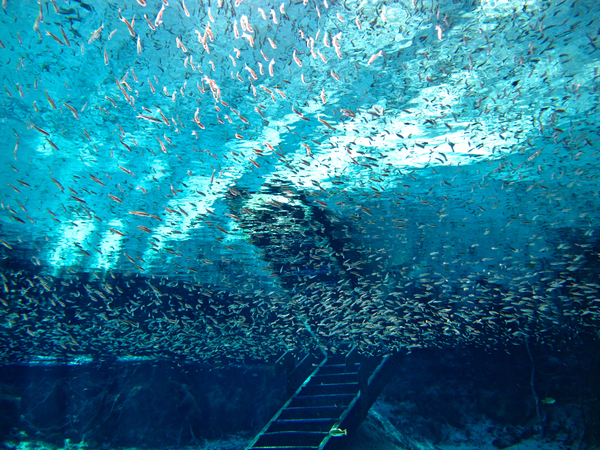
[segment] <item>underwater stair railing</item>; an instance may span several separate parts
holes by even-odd
[[[355,430],[367,416],[369,410],[389,380],[392,373],[396,355],[386,355],[380,358],[367,358],[358,354],[355,347],[349,354],[347,358],[347,366],[350,367],[354,364],[358,364],[358,381],[360,389],[355,397],[332,427],[332,429],[345,430]],[[331,450],[343,448],[347,440],[347,435],[339,436],[334,436],[328,433],[319,446],[317,450]],[[355,363],[352,361],[360,361]]]
[[[276,374],[280,374],[284,372],[287,374],[287,379],[286,394],[288,397],[292,396],[314,369],[314,367],[320,363],[321,359],[316,355],[312,353],[308,353],[303,356],[299,360],[294,352],[288,350],[275,362],[276,370]]]
[[[346,442],[346,436],[339,436],[339,430],[353,430],[364,420],[370,408],[388,380],[381,376],[394,357],[390,355],[382,358],[367,358],[358,354],[357,349],[353,348],[347,355],[325,357],[248,446],[248,450],[286,449],[291,450],[319,450],[339,448]]]
[[[245,449],[252,449],[273,448],[272,445],[265,446],[261,444],[257,446],[256,444],[263,438],[274,423],[278,420],[282,413],[290,404],[310,381],[312,378],[327,361],[328,360],[327,356],[323,351],[323,359],[317,364],[313,364],[314,368],[310,374],[278,411],[263,428],[251,442]],[[290,375],[294,373],[295,369],[298,369],[311,355],[307,355],[294,369],[290,374]],[[288,389],[290,389],[290,381],[288,377]],[[288,446],[284,446],[284,448],[295,448]]]

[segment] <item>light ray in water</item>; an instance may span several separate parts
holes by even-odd
[[[525,338],[555,346],[583,336],[598,337],[600,302],[598,295],[599,143],[598,3],[593,0],[553,2],[522,1],[386,2],[290,2],[278,7],[253,1],[181,2],[58,2],[54,5],[8,0],[0,19],[1,92],[0,217],[3,292],[0,298],[0,361],[113,354],[122,357],[179,357],[202,361],[270,359],[283,351],[314,344],[315,337],[328,349],[355,343],[366,353],[465,343],[492,348],[523,344]]]

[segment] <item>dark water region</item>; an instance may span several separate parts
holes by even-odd
[[[600,2],[592,0],[311,0],[268,2],[248,0],[2,0],[0,12],[0,439],[10,449],[46,448],[244,448],[287,398],[286,378],[273,364],[283,355],[322,352],[338,356],[352,348],[362,357],[401,356],[394,377],[360,428],[348,430],[348,448],[386,450],[594,449],[599,448],[600,224]]]
[[[90,448],[154,448],[200,446],[207,441],[218,441],[239,434],[247,440],[267,422],[285,399],[285,378],[276,375],[272,366],[225,368],[212,371],[194,364],[175,364],[167,361],[129,362],[106,361],[83,363],[79,365],[23,365],[3,366],[0,370],[0,440],[5,448],[11,448],[21,442],[39,442],[63,448],[67,439],[74,444],[83,442]]]
[[[50,448],[67,448],[65,440],[74,445],[83,442],[89,448],[203,448],[242,449],[264,425],[285,400],[285,376],[270,365],[209,370],[194,364],[173,364],[169,362],[124,362],[106,361],[72,365],[7,365],[0,369],[0,437],[4,448],[22,448],[33,443]],[[568,351],[557,351],[543,346],[531,346],[531,360],[524,346],[507,351],[490,352],[472,348],[435,350],[431,349],[416,350],[400,358],[391,380],[361,426],[351,433],[347,448],[352,449],[499,448],[600,449],[600,352],[596,342],[575,345]],[[532,368],[535,372],[532,385]],[[538,399],[538,416],[535,395]]]
[[[533,386],[531,381],[532,363],[524,346],[514,348],[509,352],[485,352],[474,349],[457,350],[419,351],[398,365],[397,375],[387,386],[373,410],[386,419],[398,430],[396,436],[405,448],[417,448],[417,442],[429,442],[435,445],[464,447],[506,448],[535,439],[542,449],[558,443],[563,449],[600,448],[600,356],[598,344],[588,343],[574,349],[560,352],[543,347],[531,347],[535,373]],[[539,400],[539,417],[536,411],[536,395]]]

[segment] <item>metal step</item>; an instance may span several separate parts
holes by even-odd
[[[320,447],[316,446],[276,446],[260,447],[254,446],[253,445],[252,450],[316,450]]]
[[[319,373],[311,378],[310,384],[324,384],[347,383],[358,383],[358,372],[349,372],[347,373],[339,373],[325,374]]]
[[[306,419],[279,419],[273,422],[266,432],[289,431],[318,431],[329,432],[338,418],[308,418]]]
[[[350,433],[363,420],[370,406],[380,392],[384,382],[379,382],[381,372],[389,358],[385,357],[378,360],[362,358],[359,363],[354,349],[345,356],[326,357],[316,366],[312,372],[251,443],[247,450],[330,450],[337,449],[346,442],[347,437],[332,437],[330,431],[334,428],[347,429]]]
[[[348,394],[352,394],[354,395],[360,390],[358,382],[354,383],[323,384],[313,384],[311,379],[311,381],[308,385],[304,386],[300,393],[300,396],[315,395],[329,395]]]
[[[346,366],[345,364],[326,364],[320,368],[318,375],[333,374],[340,374],[347,373]],[[350,366],[350,370],[348,372],[357,372],[360,366],[359,362]]]
[[[349,394],[340,394],[336,395],[316,395],[298,396],[292,399],[292,400],[288,406],[293,407],[336,406],[346,406],[350,404],[355,395]]]
[[[312,407],[289,407],[282,410],[279,418],[285,420],[289,419],[316,418],[338,418],[346,408],[345,406],[316,406]]]
[[[328,432],[293,431],[292,431],[281,431],[283,432],[264,433],[260,436],[254,447],[293,446],[318,447],[325,436],[327,436]]]

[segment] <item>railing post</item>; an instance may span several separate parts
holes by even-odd
[[[346,373],[352,372],[354,368],[354,366],[359,359],[357,348],[356,346],[351,349],[351,351],[346,355],[345,360],[345,369]]]
[[[362,421],[367,415],[370,403],[369,402],[369,389],[368,382],[369,374],[367,369],[366,358],[361,355],[359,363],[358,380],[360,392],[360,396],[359,400],[360,404],[360,420]]]

